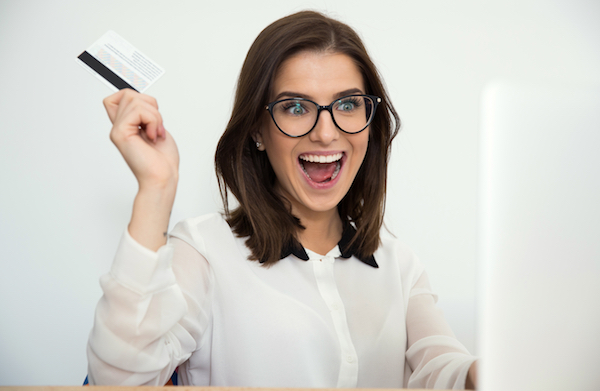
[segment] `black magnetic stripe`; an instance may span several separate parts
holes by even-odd
[[[126,88],[129,88],[137,91],[136,89],[125,81],[86,51],[83,51],[78,57],[81,61],[87,65],[119,90]]]

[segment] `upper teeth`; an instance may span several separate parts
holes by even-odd
[[[328,155],[310,155],[306,154],[300,155],[300,159],[311,162],[322,163],[329,163],[340,160],[344,154],[340,153],[336,153],[338,154]]]

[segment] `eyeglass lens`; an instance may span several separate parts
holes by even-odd
[[[286,99],[275,104],[272,109],[272,114],[276,124],[283,132],[291,136],[298,136],[306,134],[315,126],[318,119],[319,110],[316,104],[310,101],[302,99]],[[331,112],[335,123],[339,128],[348,133],[355,133],[364,129],[369,123],[373,114],[374,101],[368,96],[348,96],[335,101],[331,105]]]

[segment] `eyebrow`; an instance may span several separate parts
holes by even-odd
[[[276,96],[274,100],[275,101],[279,100],[283,98],[300,98],[312,100],[310,96],[302,93],[290,91],[283,91]],[[358,88],[352,88],[339,92],[334,96],[335,98],[334,100],[348,95],[359,94],[364,94],[362,90]]]

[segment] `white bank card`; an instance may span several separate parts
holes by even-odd
[[[142,93],[164,74],[165,70],[151,60],[132,45],[113,31],[108,31],[95,43],[77,57],[76,61],[115,91],[126,88],[130,88]]]

